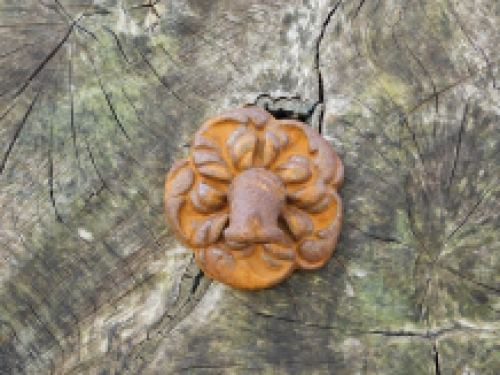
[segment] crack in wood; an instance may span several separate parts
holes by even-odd
[[[437,347],[437,343],[436,341],[433,345],[434,356],[435,368],[435,374],[437,375],[441,375],[441,371],[439,361],[439,353]]]
[[[316,44],[316,50],[315,54],[314,67],[317,72],[318,86],[318,101],[321,106],[325,105],[325,92],[324,87],[323,78],[320,65],[320,50],[321,42],[323,41],[326,30],[331,21],[332,18],[342,2],[342,0],[338,0],[338,1],[328,13],[325,19],[322,24],[319,36],[317,37]],[[324,109],[321,107],[321,111],[319,115],[318,124],[318,133],[323,134]]]
[[[182,277],[179,286],[179,290],[177,299],[171,307],[164,313],[160,319],[149,328],[146,339],[135,345],[131,352],[127,354],[127,358],[123,362],[123,370],[128,373],[135,374],[143,370],[149,363],[149,359],[155,355],[155,351],[162,341],[177,325],[191,314],[205,294],[211,284],[211,279],[205,277],[203,272],[199,269],[194,260],[193,256]],[[197,272],[192,277],[188,274],[193,272]]]

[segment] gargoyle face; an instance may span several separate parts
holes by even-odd
[[[194,249],[197,262],[207,275],[226,284],[243,289],[260,289],[275,285],[290,275],[295,269],[312,270],[323,266],[332,254],[340,231],[342,214],[341,200],[336,191],[343,181],[343,165],[334,150],[318,133],[305,124],[291,120],[275,120],[269,113],[257,108],[243,108],[224,112],[204,124],[194,137],[191,156],[174,164],[167,177],[165,192],[165,208],[168,221],[179,239]]]

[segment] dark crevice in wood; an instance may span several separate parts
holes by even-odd
[[[324,93],[323,95],[324,90],[323,81],[321,73],[321,72],[318,68],[318,89],[320,94],[319,95],[319,103],[323,104],[324,102]],[[323,124],[324,114],[324,110],[322,107],[319,117],[318,127],[318,131],[321,135],[323,132]]]
[[[36,44],[37,43],[26,43],[26,44],[8,51],[2,54],[0,54],[0,60],[10,56],[19,52],[23,51],[28,47],[30,47]]]
[[[158,17],[160,17],[161,16],[157,13],[156,6],[159,2],[159,0],[154,1],[150,0],[146,1],[148,2],[142,4],[136,5],[130,7],[131,10],[144,8],[153,9],[153,10]]]
[[[451,187],[452,181],[455,175],[456,170],[459,157],[460,149],[462,142],[462,137],[464,132],[467,114],[468,114],[469,107],[469,103],[466,103],[464,109],[460,127],[457,143],[455,149],[453,165],[451,170],[451,174],[448,183],[448,194]]]
[[[324,107],[324,96],[325,98],[323,79],[321,70],[320,65],[320,49],[321,43],[323,39],[327,28],[330,23],[332,17],[339,7],[343,0],[339,0],[329,12],[322,25],[321,30],[316,42],[315,62],[314,66],[318,76],[318,103]],[[318,127],[318,131],[321,135],[323,132],[323,126],[324,108],[321,108],[321,112],[319,116]]]
[[[157,79],[160,84],[172,95],[180,102],[187,107],[192,110],[196,110],[192,106],[181,98],[180,98],[178,94],[171,89],[164,79],[153,65],[151,61],[147,58],[145,54],[139,51],[139,55],[140,54],[142,59],[149,69]]]
[[[363,230],[357,226],[351,223],[347,222],[346,224],[348,225],[365,236],[372,238],[376,240],[388,243],[394,243],[403,244],[399,239],[391,237],[389,237],[378,235],[374,233],[367,232]]]
[[[54,125],[51,121],[49,133],[50,139],[48,147],[48,172],[49,194],[49,198],[53,208],[56,219],[59,223],[64,223],[63,217],[58,210],[55,197],[54,178],[54,161],[53,152],[55,148],[54,135]],[[51,73],[51,78],[55,74]]]
[[[380,335],[387,337],[402,337],[413,338],[417,337],[425,339],[434,340],[441,338],[448,334],[454,333],[475,332],[490,333],[488,334],[496,335],[498,330],[487,328],[480,328],[465,326],[455,321],[451,326],[447,327],[418,331],[399,330],[395,331],[387,330],[374,330],[365,332],[361,330],[361,333]],[[354,331],[349,330],[350,333]]]
[[[433,346],[434,356],[435,367],[435,371],[436,375],[441,375],[441,372],[439,362],[439,355],[436,342],[435,344],[434,342]]]
[[[439,267],[446,270],[455,276],[468,281],[473,284],[489,291],[498,294],[500,294],[500,287],[493,286],[480,282],[476,280],[472,277],[468,275],[464,274],[457,270],[451,267],[447,266],[441,266]]]
[[[415,217],[414,216],[412,210],[413,205],[411,203],[411,199],[409,189],[409,178],[407,178],[405,182],[406,198],[406,214],[408,218],[410,226],[410,230],[413,236],[418,242],[422,250],[426,248],[419,235],[417,234],[416,227]]]
[[[74,103],[73,80],[73,57],[71,48],[69,49],[68,74],[68,88],[70,99],[70,126],[72,138],[73,146],[75,154],[75,159],[77,162],[79,173],[82,169],[77,145],[77,135],[75,119],[75,107]]]
[[[134,63],[130,59],[125,50],[124,44],[120,39],[118,35],[110,28],[106,25],[102,25],[102,29],[111,35],[117,47],[119,54],[122,58],[119,62],[126,72],[135,68]],[[157,137],[163,137],[164,134],[158,132],[154,127],[150,126],[149,122],[144,120],[142,116],[138,112],[137,108],[133,101],[126,92],[123,86],[120,89],[127,102],[132,109],[136,117],[142,125],[146,128]],[[172,56],[167,52],[163,46],[159,46],[160,49],[165,52],[169,59],[177,68],[182,69],[182,66],[179,66],[174,60]],[[126,74],[124,78],[127,82],[129,80]],[[160,107],[159,110],[165,113]],[[101,45],[103,44],[99,41],[98,41]]]
[[[374,330],[356,329],[345,329],[342,326],[326,325],[298,319],[291,318],[286,316],[281,316],[259,311],[257,311],[241,299],[237,298],[239,302],[247,308],[253,315],[266,319],[270,319],[287,323],[298,324],[302,326],[323,330],[333,330],[351,334],[372,335],[377,335],[389,338],[406,338],[410,339],[419,338],[431,340],[435,340],[449,333],[474,331],[495,334],[496,334],[496,329],[480,328],[473,328],[461,325],[460,323],[455,322],[452,326],[427,330],[417,330],[413,331],[407,330],[390,330],[378,329]]]
[[[381,121],[381,124],[386,123],[387,119],[369,105],[361,100],[357,97],[352,98],[361,106],[366,109]],[[384,141],[389,145],[398,147],[402,149],[401,142],[401,137],[399,136],[397,142],[389,137],[385,130],[387,130],[382,126],[377,125],[380,131],[380,135],[383,136]],[[344,119],[339,119],[339,121],[347,121]],[[352,122],[346,122],[354,125]],[[360,136],[366,137],[364,134]],[[374,133],[374,137],[376,136]]]
[[[43,60],[34,70],[24,82],[21,86],[14,94],[12,100],[14,100],[22,94],[32,82],[41,72],[45,67],[54,57],[61,48],[66,42],[72,33],[75,25],[71,24],[68,30],[64,36],[50,52]],[[0,94],[0,98],[8,92],[7,92]]]
[[[61,22],[45,22],[47,23],[41,22],[33,22],[28,24],[31,26],[39,26],[37,27],[44,26],[53,26],[62,25],[65,23]],[[0,25],[0,29],[15,29],[26,28],[26,24],[12,24],[8,25],[4,24],[5,25]]]
[[[128,64],[130,64],[130,62],[126,53],[125,52],[123,45],[120,40],[117,34],[110,29],[107,25],[103,25],[103,29],[111,35],[115,41],[116,44],[121,55],[127,63]]]
[[[432,87],[433,91],[432,97],[434,97],[435,101],[435,110],[437,114],[439,107],[439,102],[438,100],[439,96],[436,85],[433,78],[429,71],[422,62],[409,47],[410,46],[406,45],[406,48],[412,57],[417,63],[427,77],[428,77]]]
[[[451,239],[456,233],[460,231],[462,227],[466,224],[474,212],[476,212],[478,208],[484,200],[489,193],[491,189],[491,188],[487,190],[479,197],[479,198],[472,208],[457,226],[450,234],[447,238],[447,241]]]
[[[109,94],[104,87],[101,77],[97,71],[97,69],[92,59],[90,59],[94,72],[95,76],[97,79],[102,93],[106,101],[108,107],[116,124],[122,133],[127,139],[128,141],[132,141],[130,137],[119,118],[115,108],[111,101],[110,95]]]
[[[283,120],[287,119],[296,120],[306,123],[311,124],[314,114],[320,102],[316,102],[312,106],[308,106],[299,96],[291,97],[282,96],[274,98],[267,94],[260,94],[252,104],[265,110],[271,114],[275,118],[279,120]]]
[[[361,10],[361,9],[365,3],[366,0],[361,0],[354,14],[353,19],[357,18],[357,17],[359,14]]]
[[[201,269],[195,276],[193,279],[193,282],[191,288],[191,295],[194,295],[200,285],[201,280],[204,276],[204,273]]]
[[[255,310],[254,306],[250,305],[247,300],[242,299],[235,294],[232,297],[237,300],[239,304],[243,306],[253,315],[267,319],[272,319],[289,323],[294,323],[315,328],[324,329],[340,329],[340,327],[332,326],[321,325],[316,323],[309,322],[305,320],[300,319],[298,314],[298,310],[295,310],[294,313],[298,318],[294,318],[283,315],[276,315],[269,313]]]
[[[438,96],[439,94],[433,78],[432,77],[429,71],[422,62],[413,51],[412,51],[409,46],[406,42],[405,48],[412,57],[416,62],[420,68],[429,79],[433,90],[433,94],[429,97],[434,98],[435,102],[435,108],[436,114],[438,111]],[[402,8],[398,19],[392,26],[392,38],[397,49],[402,52],[402,48],[396,35],[395,28],[402,20],[403,10],[406,4]]]
[[[291,111],[289,111],[282,109],[274,110],[268,109],[268,112],[272,114],[276,119],[296,119],[299,121],[303,122],[307,122],[307,121],[312,113],[312,111],[304,114]]]
[[[209,370],[220,370],[215,373],[227,373],[231,370],[236,371],[234,370],[240,369],[248,372],[248,368],[235,365],[231,364],[225,364],[223,365],[194,365],[183,367],[178,369],[179,373],[186,373],[191,374],[195,371],[199,371],[204,370],[204,373],[209,373],[205,371],[210,371],[210,373],[214,373]]]
[[[106,185],[102,184],[94,189],[88,196],[83,198],[84,199],[84,203],[83,207],[86,208],[90,208],[91,204],[94,199],[98,199],[101,193],[105,191],[110,191],[107,187]]]
[[[70,24],[77,28],[79,30],[91,36],[94,40],[98,40],[95,34],[79,24],[80,20],[85,17],[94,15],[94,13],[88,13],[84,11],[80,15],[77,19],[73,18],[60,2],[59,0],[55,0],[55,1],[59,8],[55,8],[56,12],[60,14],[62,17],[66,17]]]
[[[102,184],[102,187],[108,191],[111,192],[111,191],[107,183],[103,177],[98,167],[97,166],[94,156],[91,150],[88,142],[85,136],[84,139],[87,151],[90,158],[91,163],[93,167],[93,168]]]
[[[387,156],[381,151],[379,147],[376,147],[375,136],[374,134],[365,132],[358,126],[357,127],[355,123],[344,119],[339,119],[339,124],[350,127],[356,131],[357,135],[367,141],[367,144],[371,146],[374,151],[379,154],[382,159],[395,170],[397,170],[399,166],[393,161],[389,160]],[[384,137],[387,142],[391,145],[395,145],[386,137]],[[384,177],[380,176],[377,176],[385,181]]]
[[[3,158],[0,163],[0,174],[2,174],[5,169],[6,164],[8,159],[24,128],[29,117],[33,110],[35,104],[38,100],[40,96],[44,89],[43,81],[39,90],[36,94],[34,98],[31,102],[23,117],[18,126],[11,140],[10,141],[6,151],[4,154]]]
[[[270,319],[277,320],[289,323],[297,323],[307,325],[310,325],[300,320],[291,318],[284,316],[278,316],[271,314],[258,311],[253,311],[253,314],[259,317],[265,318],[266,319]],[[323,327],[321,328],[328,329],[333,328],[331,327]]]
[[[427,177],[427,181],[429,179],[427,171],[425,165],[425,161],[424,159],[422,150],[420,145],[417,140],[417,136],[415,132],[411,129],[407,116],[406,118],[405,116],[403,126],[408,130],[411,135],[411,139],[417,152],[419,156],[419,160],[424,171]]]
[[[211,283],[210,279],[206,278],[204,274],[195,263],[193,256],[186,268],[178,286],[178,295],[172,306],[166,310],[164,314],[148,329],[146,338],[132,348],[132,351],[127,355],[127,359],[123,363],[123,368],[126,373],[137,373],[147,366],[149,356],[153,355],[162,339],[182,321],[191,314],[206,292]],[[184,298],[179,299],[186,287],[190,287]],[[198,272],[193,276],[189,274],[191,268],[195,268]]]
[[[469,71],[468,75],[460,77],[457,81],[442,88],[441,90],[426,97],[413,107],[407,112],[407,116],[413,115],[423,108],[427,104],[434,100],[436,100],[434,95],[439,95],[444,96],[442,95],[451,91],[460,85],[465,83],[469,80],[474,78],[479,74],[475,74]]]
[[[385,337],[405,337],[409,338],[420,337],[424,338],[427,337],[426,333],[422,333],[405,331],[394,331],[376,330],[372,330],[374,331],[369,331],[368,333],[377,335],[381,335]]]
[[[54,181],[54,164],[53,151],[55,146],[54,143],[54,124],[51,124],[50,129],[50,143],[48,149],[48,171],[49,191],[49,195],[56,219],[58,221],[62,223],[63,219],[57,208],[55,196]]]

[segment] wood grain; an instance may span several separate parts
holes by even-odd
[[[170,0],[151,1],[27,0],[0,3],[0,372],[4,374],[228,374],[243,373],[304,374],[410,374],[499,373],[500,281],[498,191],[500,5],[496,0],[456,1],[320,0],[288,1]],[[315,274],[296,274],[274,289],[255,292],[238,291],[209,280],[195,265],[190,251],[175,241],[165,222],[162,204],[164,178],[174,160],[187,156],[187,145],[198,126],[223,109],[241,106],[270,97],[291,105],[278,113],[288,115],[300,107],[301,116],[319,108],[317,127],[338,152],[345,166],[345,183],[339,192],[344,202],[344,225],[336,250],[336,258]]]

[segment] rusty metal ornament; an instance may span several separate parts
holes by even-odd
[[[277,120],[260,108],[251,107],[228,110],[207,121],[194,136],[191,155],[186,159],[174,163],[166,178],[164,202],[168,222],[179,239],[194,250],[197,263],[209,277],[239,289],[263,289],[281,282],[296,270],[313,270],[322,267],[332,255],[341,229],[342,203],[337,191],[343,181],[343,165],[330,144],[308,125],[294,120]]]

